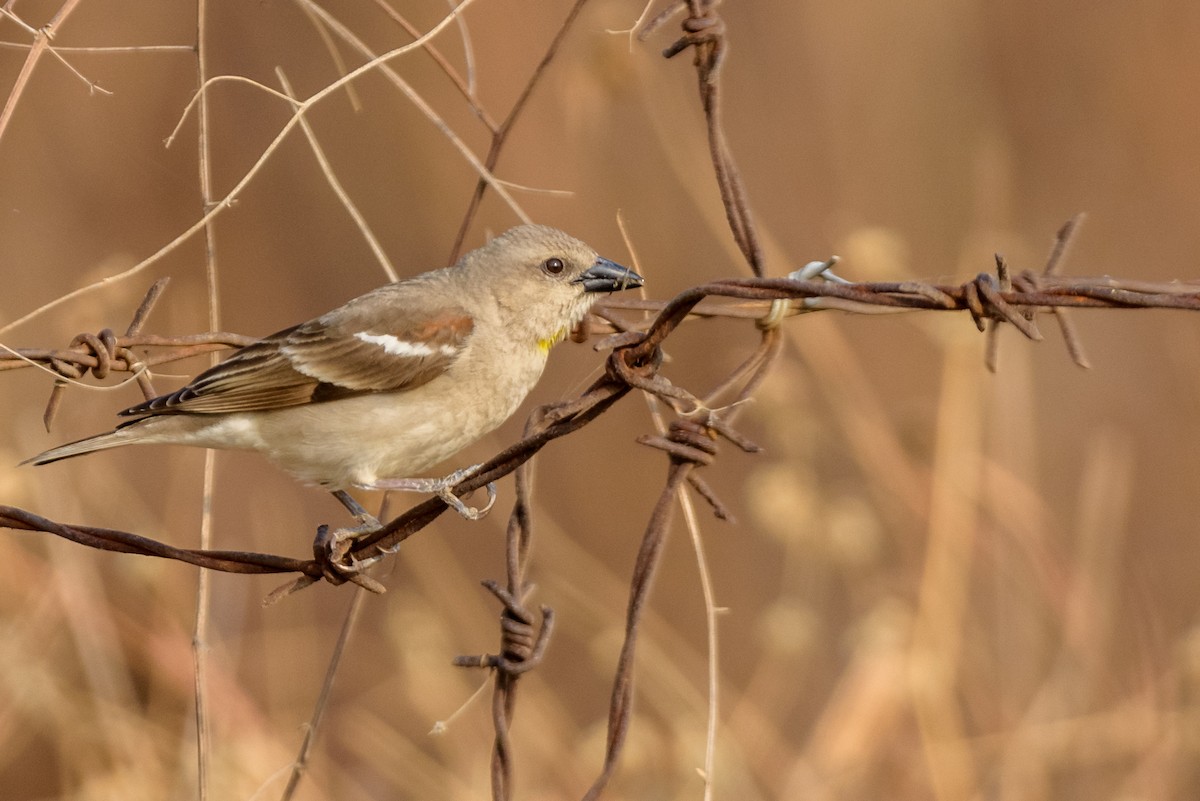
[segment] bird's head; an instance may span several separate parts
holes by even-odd
[[[532,340],[545,350],[564,338],[603,294],[643,286],[644,280],[632,270],[600,256],[590,246],[559,230],[541,225],[523,225],[509,230],[467,256],[464,265],[476,274],[473,279],[490,288],[502,313],[512,325],[528,329]]]

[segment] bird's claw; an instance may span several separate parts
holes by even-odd
[[[471,467],[458,470],[442,478],[403,478],[381,479],[369,484],[358,485],[363,489],[392,491],[410,491],[434,494],[463,517],[472,521],[480,519],[492,508],[496,500],[497,491],[493,481],[485,485],[488,496],[488,504],[481,509],[466,505],[453,491],[458,484],[478,470],[479,464]]]
[[[365,512],[354,515],[359,524],[352,528],[340,528],[331,531],[327,525],[319,527],[316,546],[322,550],[328,563],[340,573],[350,575],[360,573],[383,558],[383,553],[364,559],[356,559],[351,554],[353,544],[356,540],[382,529],[382,524],[373,516]]]
[[[457,496],[453,493],[451,487],[446,487],[439,490],[437,494],[448,506],[458,512],[463,518],[473,521],[478,520],[485,516],[494,505],[497,497],[497,491],[494,482],[490,482],[485,486],[488,496],[488,502],[483,508],[477,508],[468,506]]]

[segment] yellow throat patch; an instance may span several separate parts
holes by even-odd
[[[566,335],[566,329],[563,327],[554,332],[549,338],[542,338],[537,341],[538,348],[544,352],[548,352],[553,346],[564,339]]]

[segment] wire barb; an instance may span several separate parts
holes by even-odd
[[[134,373],[146,399],[152,398],[155,394],[144,364],[129,348],[122,345],[112,330],[105,328],[97,334],[81,333],[75,336],[68,345],[68,350],[89,356],[95,361],[90,367],[52,355],[47,359],[49,367],[66,379],[79,380],[89,369],[95,378],[104,379],[115,364],[120,364],[122,370]],[[127,338],[138,334],[151,311],[169,282],[170,278],[164,277],[155,282],[149,289],[136,310],[126,331]],[[60,379],[55,381],[43,414],[43,426],[49,433],[69,381]]]
[[[525,599],[516,597],[493,580],[487,579],[480,583],[504,605],[500,618],[502,635],[499,654],[466,655],[455,657],[453,664],[460,667],[484,667],[496,670],[510,677],[514,677],[536,668],[544,657],[554,627],[554,611],[547,605],[540,606],[541,624],[535,628],[533,616],[525,605]],[[527,588],[525,595],[529,594],[532,588]]]

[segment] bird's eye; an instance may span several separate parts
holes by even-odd
[[[557,275],[562,273],[565,269],[565,263],[560,259],[556,257],[553,257],[548,259],[543,263],[542,268],[545,272],[551,275]]]

